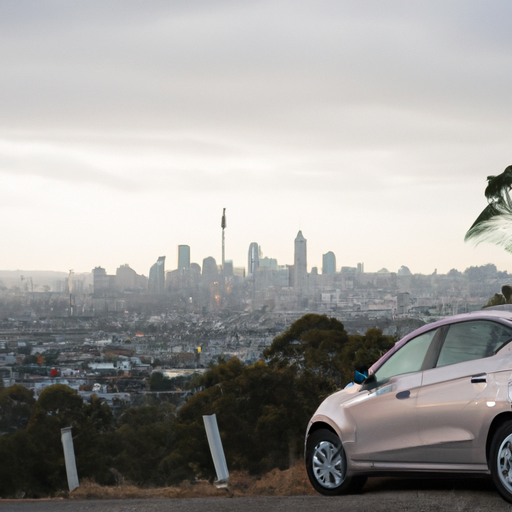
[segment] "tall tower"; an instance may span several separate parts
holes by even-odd
[[[335,274],[336,272],[336,258],[333,252],[331,251],[330,251],[323,255],[322,274]]]
[[[254,242],[250,244],[248,254],[248,277],[254,276],[256,270],[259,266],[259,248],[258,243]]]
[[[154,265],[150,268],[149,275],[148,284],[148,288],[150,292],[159,294],[163,294],[165,290],[165,256],[161,256]]]
[[[303,236],[302,231],[299,231],[295,240],[294,261],[294,279],[293,286],[299,291],[306,291],[307,287],[307,240]]]
[[[190,247],[187,245],[178,245],[178,269],[181,270],[183,269],[188,270],[190,269]]]
[[[223,213],[221,221],[222,235],[222,269],[224,272],[225,260],[225,229],[227,224],[226,223],[226,216],[225,214],[226,208],[223,208]]]

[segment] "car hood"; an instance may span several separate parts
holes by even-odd
[[[335,393],[328,397],[321,403],[316,412],[315,416],[318,414],[324,414],[333,407],[338,407],[341,405],[345,405],[348,403],[361,399],[361,395],[360,391],[362,386],[359,384],[354,384]]]

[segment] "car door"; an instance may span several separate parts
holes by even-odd
[[[356,426],[356,441],[352,458],[356,461],[386,462],[385,463],[412,461],[416,460],[418,447],[422,445],[419,437],[416,407],[416,398],[422,382],[422,368],[436,334],[436,329],[413,338],[387,360],[364,385],[359,398],[348,405],[346,411],[352,418]]]
[[[495,366],[493,359],[493,353],[512,337],[512,330],[503,324],[486,320],[475,320],[450,325],[446,330],[435,367],[424,371],[422,385],[416,399],[421,445],[421,461],[433,463],[474,464],[482,464],[486,462],[485,443],[489,423],[495,413],[490,410],[495,404],[488,396],[488,384],[487,372],[492,371]]]

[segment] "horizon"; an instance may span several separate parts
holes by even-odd
[[[0,269],[0,282],[2,274],[7,273],[22,273],[27,274],[24,278],[30,278],[30,273],[60,273],[69,276],[69,270],[29,269]],[[465,269],[454,267],[445,272],[439,272],[437,268],[431,273],[414,272],[406,265],[402,265],[409,269],[412,275],[422,275],[426,276],[435,274],[440,275],[447,275],[451,270],[455,270],[463,274],[468,268],[483,267],[487,265],[494,265],[497,272],[509,272],[500,268],[491,262],[481,265],[474,265],[464,268]],[[397,273],[401,268],[394,270],[386,267],[382,267],[377,270],[367,270],[362,261],[364,269],[363,273],[368,274],[373,274],[386,270],[390,273]],[[91,275],[95,267],[90,270],[77,270],[71,269],[74,276],[89,274]],[[114,275],[119,267],[127,264],[123,263],[116,266],[116,269],[113,271],[101,265],[96,266],[105,269],[108,275]],[[136,271],[138,275],[148,277],[149,273],[149,268],[147,274],[139,272],[128,264],[129,267]],[[166,264],[165,271],[167,273],[178,269],[176,267],[168,268]],[[233,265],[233,268],[243,268],[247,272],[247,266],[243,266]],[[191,260],[191,264],[195,263],[199,265],[202,273],[202,264]],[[337,267],[335,274],[341,274],[341,267]],[[318,267],[318,274],[322,274],[322,268]],[[312,272],[312,268],[308,268],[308,274]],[[216,262],[218,267],[221,268],[220,262]],[[357,267],[348,265],[349,268],[355,268]],[[228,258],[226,261],[230,261]]]

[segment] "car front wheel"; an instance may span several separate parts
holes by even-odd
[[[358,476],[354,477],[346,477],[347,466],[346,457],[340,440],[338,436],[329,430],[325,429],[319,429],[311,434],[307,442],[306,449],[306,468],[309,479],[313,487],[320,493],[324,495],[333,495],[346,494],[360,492],[367,478]]]
[[[505,500],[512,503],[512,422],[507,423],[496,432],[491,445],[490,458],[489,464],[494,484],[501,495]]]

